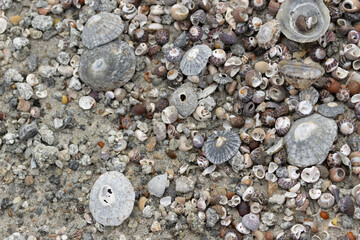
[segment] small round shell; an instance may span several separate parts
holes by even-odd
[[[275,128],[278,134],[278,135],[283,136],[290,130],[291,122],[289,117],[283,116],[285,117],[281,117],[277,118],[276,122],[275,123]]]
[[[117,15],[105,12],[102,12],[98,14],[91,17],[87,22],[84,28],[81,36],[83,44],[88,48],[91,49],[98,46],[108,43],[116,39],[124,30],[124,26],[120,17]]]
[[[204,145],[205,147],[205,154],[208,160],[214,164],[220,164],[226,162],[238,152],[241,142],[240,137],[236,134],[230,131],[224,130],[226,131],[222,131],[216,132],[211,136],[207,140]]]
[[[326,209],[328,209],[332,207],[335,203],[335,199],[333,195],[329,193],[326,193],[322,194],[318,200],[318,204],[321,208]]]

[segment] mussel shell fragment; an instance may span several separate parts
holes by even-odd
[[[225,162],[229,160],[238,152],[241,142],[240,138],[237,134],[233,132],[228,130],[216,132],[208,138],[204,145],[205,149],[205,154],[208,160],[214,164],[220,164]]]

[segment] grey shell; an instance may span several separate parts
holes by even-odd
[[[124,26],[121,18],[117,15],[105,12],[102,12],[98,14],[91,17],[87,22],[84,28],[81,36],[83,44],[88,48],[91,49],[98,46],[103,45],[110,42],[114,40],[120,36],[124,30]]]
[[[208,160],[214,164],[220,164],[225,162],[229,160],[238,152],[241,142],[240,138],[237,134],[233,132],[228,130],[224,130],[224,131],[215,132],[213,135],[208,138],[204,145],[205,149],[205,154]],[[221,137],[223,141],[221,145],[217,145],[218,139],[220,139]]]
[[[319,97],[319,93],[314,87],[310,86],[309,88],[302,90],[299,94],[299,99],[300,101],[304,100],[308,100],[312,103],[313,107],[318,101]]]
[[[344,107],[335,102],[328,102],[330,103],[325,103],[320,105],[317,110],[320,114],[326,117],[332,118],[336,117],[336,116],[344,113],[345,112]]]
[[[90,199],[89,206],[91,213],[95,220],[105,226],[116,226],[120,225],[123,221],[129,217],[133,209],[134,204],[135,200],[135,195],[133,187],[130,181],[121,173],[115,171],[111,171],[103,174],[98,178],[92,188],[90,195]]]
[[[127,43],[120,41],[116,41],[90,50],[85,50],[80,58],[79,71],[80,79],[94,90],[97,91],[101,91],[112,90],[122,86],[128,82],[133,76],[135,72],[136,60],[134,51]]]
[[[305,167],[320,164],[325,160],[334,141],[335,141],[337,134],[337,125],[335,121],[317,114],[310,115],[311,116],[295,121],[290,130],[284,137],[288,158],[288,163],[300,167]]]
[[[197,45],[193,47],[184,54],[180,63],[180,68],[183,74],[190,76],[197,75],[199,75],[206,66],[209,58],[212,54],[212,50],[206,45],[202,44],[203,45]]]
[[[225,73],[215,73],[217,74],[213,75],[213,80],[218,83],[221,84],[225,84],[230,83],[234,80],[232,78]]]
[[[189,86],[185,83],[183,86],[174,91],[170,98],[170,105],[171,105],[175,106],[181,116],[186,117],[192,114],[197,107],[198,105],[198,99],[197,95],[193,89],[193,88]]]
[[[280,61],[278,65],[279,71],[284,77],[287,82],[292,85],[296,88],[301,89],[305,89],[311,86],[313,83],[324,75],[325,71],[323,67],[317,63],[305,64],[301,62],[293,62],[282,60],[284,61]]]
[[[282,3],[280,8],[277,14],[276,18],[280,23],[281,32],[289,39],[298,42],[303,43],[312,42],[317,40],[323,35],[324,35],[328,28],[330,23],[330,15],[328,9],[322,0],[287,0]],[[317,22],[313,28],[309,30],[305,31],[301,31],[296,27],[295,23],[297,19],[300,15],[304,15],[305,17],[316,16]]]

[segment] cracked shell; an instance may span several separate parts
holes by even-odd
[[[208,160],[214,164],[220,164],[225,162],[229,160],[238,152],[241,142],[240,137],[235,133],[228,130],[216,132],[211,136],[207,140],[204,145],[205,147],[205,154]]]
[[[184,54],[180,63],[180,68],[183,74],[188,75],[188,76],[199,75],[205,67],[207,63],[209,58],[212,54],[212,50],[206,45],[202,44],[203,45],[197,45],[193,47]]]
[[[320,37],[324,35],[328,28],[330,23],[330,15],[328,9],[322,0],[288,0],[284,1],[279,10],[276,17],[280,24],[281,31],[287,38],[296,42],[304,43],[311,42],[318,40]],[[304,20],[304,24],[300,24],[300,20]]]
[[[121,173],[115,171],[111,171],[103,174],[98,178],[92,188],[90,195],[90,199],[89,206],[91,213],[95,220],[105,226],[116,226],[120,225],[123,221],[129,217],[133,209],[134,204],[135,200],[135,193],[132,185],[130,181]]]
[[[294,122],[289,132],[284,137],[288,158],[288,163],[300,167],[306,167],[322,163],[326,158],[332,145],[336,138],[337,134],[337,125],[335,121],[317,114],[314,114],[308,117],[300,119]]]
[[[176,108],[181,116],[186,117],[192,114],[197,107],[198,105],[198,100],[197,95],[193,89],[193,88],[190,87],[185,85],[176,90],[172,95],[170,99],[170,104],[176,107]]]
[[[135,56],[134,51],[127,43],[120,41],[116,41],[96,48],[91,50],[85,50],[80,58],[79,71],[80,79],[94,90],[97,91],[105,91],[114,89],[122,86],[127,83],[131,79],[135,72],[136,59]]]
[[[98,46],[103,45],[110,42],[114,40],[121,35],[124,30],[124,26],[122,21],[120,17],[114,14],[109,13],[105,12],[102,12],[98,14],[91,17],[87,22],[84,28],[81,36],[83,44],[88,48],[92,49]]]

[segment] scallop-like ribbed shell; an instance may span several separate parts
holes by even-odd
[[[183,74],[190,76],[199,75],[205,67],[207,63],[209,58],[212,54],[212,50],[206,45],[202,44],[203,45],[197,45],[193,47],[184,54],[180,63],[180,68]]]
[[[289,39],[294,41],[303,43],[316,41],[322,36],[324,35],[328,28],[330,23],[330,15],[328,9],[322,0],[285,0],[281,6],[276,17],[280,24],[281,32]],[[306,17],[315,16],[317,17],[317,22],[313,28],[309,30],[305,31],[299,30],[296,26],[296,21],[301,14]]]
[[[98,178],[92,188],[90,194],[90,198],[89,207],[92,214],[96,221],[105,226],[117,226],[121,224],[125,219],[129,217],[132,211],[134,205],[135,199],[135,193],[132,185],[130,181],[121,173],[115,171],[111,171],[103,174]],[[114,203],[110,204],[105,204],[108,202],[101,202],[101,195],[107,196],[107,192],[99,192],[107,189],[111,189],[115,199]],[[103,201],[107,200],[105,198]]]
[[[231,82],[234,80],[231,77],[224,73],[217,73],[213,76],[213,80],[218,83],[221,84],[226,84]]]
[[[345,111],[343,107],[337,103],[335,102],[328,102],[330,103],[326,103],[319,105],[317,111],[322,115],[326,117],[333,118],[339,115],[344,113]]]
[[[236,134],[231,131],[227,130],[223,131],[216,132],[211,136],[210,136],[204,144],[205,148],[205,154],[208,160],[214,164],[220,164],[225,162],[232,158],[238,151],[241,143],[240,137]],[[221,146],[216,146],[216,142],[219,137],[222,137],[224,142]]]
[[[280,72],[284,77],[287,82],[292,85],[296,88],[301,89],[305,89],[312,85],[313,83],[324,75],[325,71],[322,66],[316,63],[306,64],[299,62],[282,61],[278,63],[278,67]]]
[[[295,121],[290,130],[284,137],[288,158],[287,160],[289,164],[299,167],[305,167],[320,164],[325,160],[334,141],[337,135],[337,125],[335,121],[317,114],[315,114]]]
[[[198,100],[197,95],[193,89],[193,88],[189,86],[185,83],[184,85],[176,90],[172,95],[170,99],[170,104],[176,107],[176,108],[181,116],[186,117],[192,114],[197,107],[198,105]]]
[[[257,35],[256,34],[256,39],[258,44],[261,48],[268,49],[274,46],[275,46],[276,42],[277,42],[280,35],[280,26],[278,21],[274,19],[260,26],[260,28]]]
[[[122,86],[131,79],[135,72],[136,59],[135,56],[134,51],[127,43],[120,41],[115,41],[91,50],[89,49],[84,51],[80,58],[79,71],[80,79],[94,90],[97,91],[103,91],[112,90]]]
[[[312,103],[313,107],[318,101],[319,97],[319,93],[314,87],[310,86],[309,88],[303,90],[299,93],[299,97],[300,101],[304,100],[308,100]]]
[[[88,20],[84,28],[81,36],[83,44],[89,49],[93,49],[93,48],[110,42],[116,39],[124,30],[124,26],[120,17],[114,14],[109,13],[105,12],[102,12],[96,15],[95,15]]]

